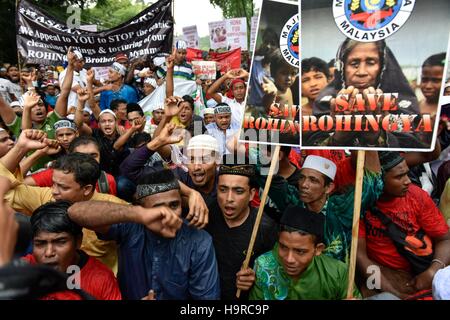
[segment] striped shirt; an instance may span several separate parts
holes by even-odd
[[[184,61],[182,64],[178,65],[174,65],[174,69],[173,76],[175,78],[179,78],[187,80],[195,80],[195,76],[193,71],[192,66]],[[167,68],[166,64],[163,64],[162,66],[158,68],[157,73],[158,77],[161,78],[165,78],[167,73]]]

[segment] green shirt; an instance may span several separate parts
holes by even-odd
[[[326,247],[324,254],[347,263],[349,260],[352,235],[352,228],[354,201],[354,186],[350,186],[344,193],[336,194],[332,194],[321,211],[325,216],[324,239],[324,243]],[[279,175],[274,175],[272,181],[268,195],[280,212],[284,212],[285,208],[291,205],[304,205],[300,199],[298,190]],[[365,170],[363,181],[363,186],[361,206],[361,216],[363,216],[365,211],[376,202],[383,189],[383,182],[380,174]],[[264,188],[266,177],[258,174],[258,182],[260,187]],[[259,157],[257,153],[250,153],[250,157],[253,157],[253,161],[257,161]]]
[[[301,274],[299,279],[295,281],[287,275],[281,263],[278,254],[278,242],[272,250],[260,256],[256,259],[254,268],[256,275],[256,281],[250,292],[250,300],[341,300],[347,297],[348,270],[346,265],[342,262],[328,256],[324,255],[315,256],[305,271]],[[362,297],[355,285],[353,295],[356,299]]]
[[[54,124],[62,118],[54,111],[49,114],[41,125],[37,126],[34,123],[32,128],[41,130],[47,133],[47,137],[54,140],[55,136]],[[22,118],[17,116],[11,124],[7,124],[8,127],[17,138],[21,132],[21,126]],[[41,158],[32,166],[31,171],[33,172],[45,167],[46,164],[53,159],[47,156]],[[29,153],[30,154],[33,152]]]

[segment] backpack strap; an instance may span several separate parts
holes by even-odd
[[[101,170],[101,172],[100,176],[98,180],[99,190],[102,193],[108,193],[110,192],[110,188],[109,183],[107,179],[107,175],[105,171]]]

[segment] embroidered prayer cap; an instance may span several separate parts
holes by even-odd
[[[254,176],[256,171],[254,165],[246,164],[230,164],[232,165],[227,164],[223,164],[219,166],[219,171],[218,175],[225,175],[223,174],[232,175],[236,175],[245,176],[250,178]]]
[[[187,149],[188,151],[192,150],[197,149],[209,150],[214,151],[217,153],[219,152],[219,146],[216,138],[206,134],[201,134],[203,135],[197,135],[193,137],[189,140],[189,143]]]
[[[390,170],[402,162],[405,158],[401,157],[400,153],[396,151],[385,151],[383,152],[379,152],[379,156],[381,167],[384,173]]]
[[[181,188],[178,181],[175,177],[171,170],[165,169],[166,170],[157,171],[149,174],[141,178],[137,186],[136,191],[136,197],[138,200],[145,197],[160,193],[166,192],[172,190],[177,190]]]
[[[316,213],[309,210],[308,209],[298,205],[291,205],[286,208],[280,220],[280,224],[286,226],[314,235],[318,238],[320,243],[323,240],[324,234],[325,216],[321,213]]]
[[[125,76],[127,68],[121,64],[117,62],[114,62],[111,66],[112,69],[120,74],[120,75]]]
[[[434,276],[432,283],[432,288],[433,298],[436,300],[450,300],[450,266],[448,266],[443,269],[438,270]]]
[[[61,129],[63,129],[67,128],[76,131],[78,130],[76,124],[72,121],[68,119],[63,119],[58,121],[54,124],[54,128],[55,132]]]
[[[314,155],[309,155],[305,160],[302,169],[307,168],[313,169],[318,171],[328,177],[332,180],[334,180],[336,173],[337,169],[336,164],[332,161],[323,157],[318,156]]]
[[[228,104],[224,103],[220,103],[215,106],[214,111],[215,114],[231,114],[231,108]]]
[[[186,50],[187,48],[187,43],[183,40],[178,40],[175,45],[176,49],[179,50],[184,50],[182,49]]]
[[[214,114],[215,112],[214,108],[205,108],[203,113],[204,115],[209,114]]]
[[[149,84],[155,88],[157,87],[157,83],[155,79],[150,77],[147,77],[146,79],[145,77],[144,84]]]
[[[111,110],[110,109],[107,109],[103,110],[101,113],[100,111],[99,117],[99,119],[102,115],[107,113],[113,115],[114,117],[115,118],[116,118],[116,114]]]

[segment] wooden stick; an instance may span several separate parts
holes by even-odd
[[[356,264],[356,260],[358,240],[359,225],[361,206],[362,188],[364,172],[365,150],[358,150],[357,158],[356,179],[355,183],[354,206],[353,219],[352,232],[351,251],[349,265],[348,281],[347,294],[347,299],[353,298],[353,291],[355,274]]]
[[[276,165],[279,160],[280,145],[276,145],[275,149],[272,155],[271,163],[268,174],[260,204],[255,222],[252,233],[249,245],[247,250],[246,257],[243,263],[243,269],[247,268],[249,264],[253,249],[259,227],[263,212],[264,207],[267,199],[268,193]],[[238,299],[240,296],[241,291],[242,290],[238,289],[236,295]]]

